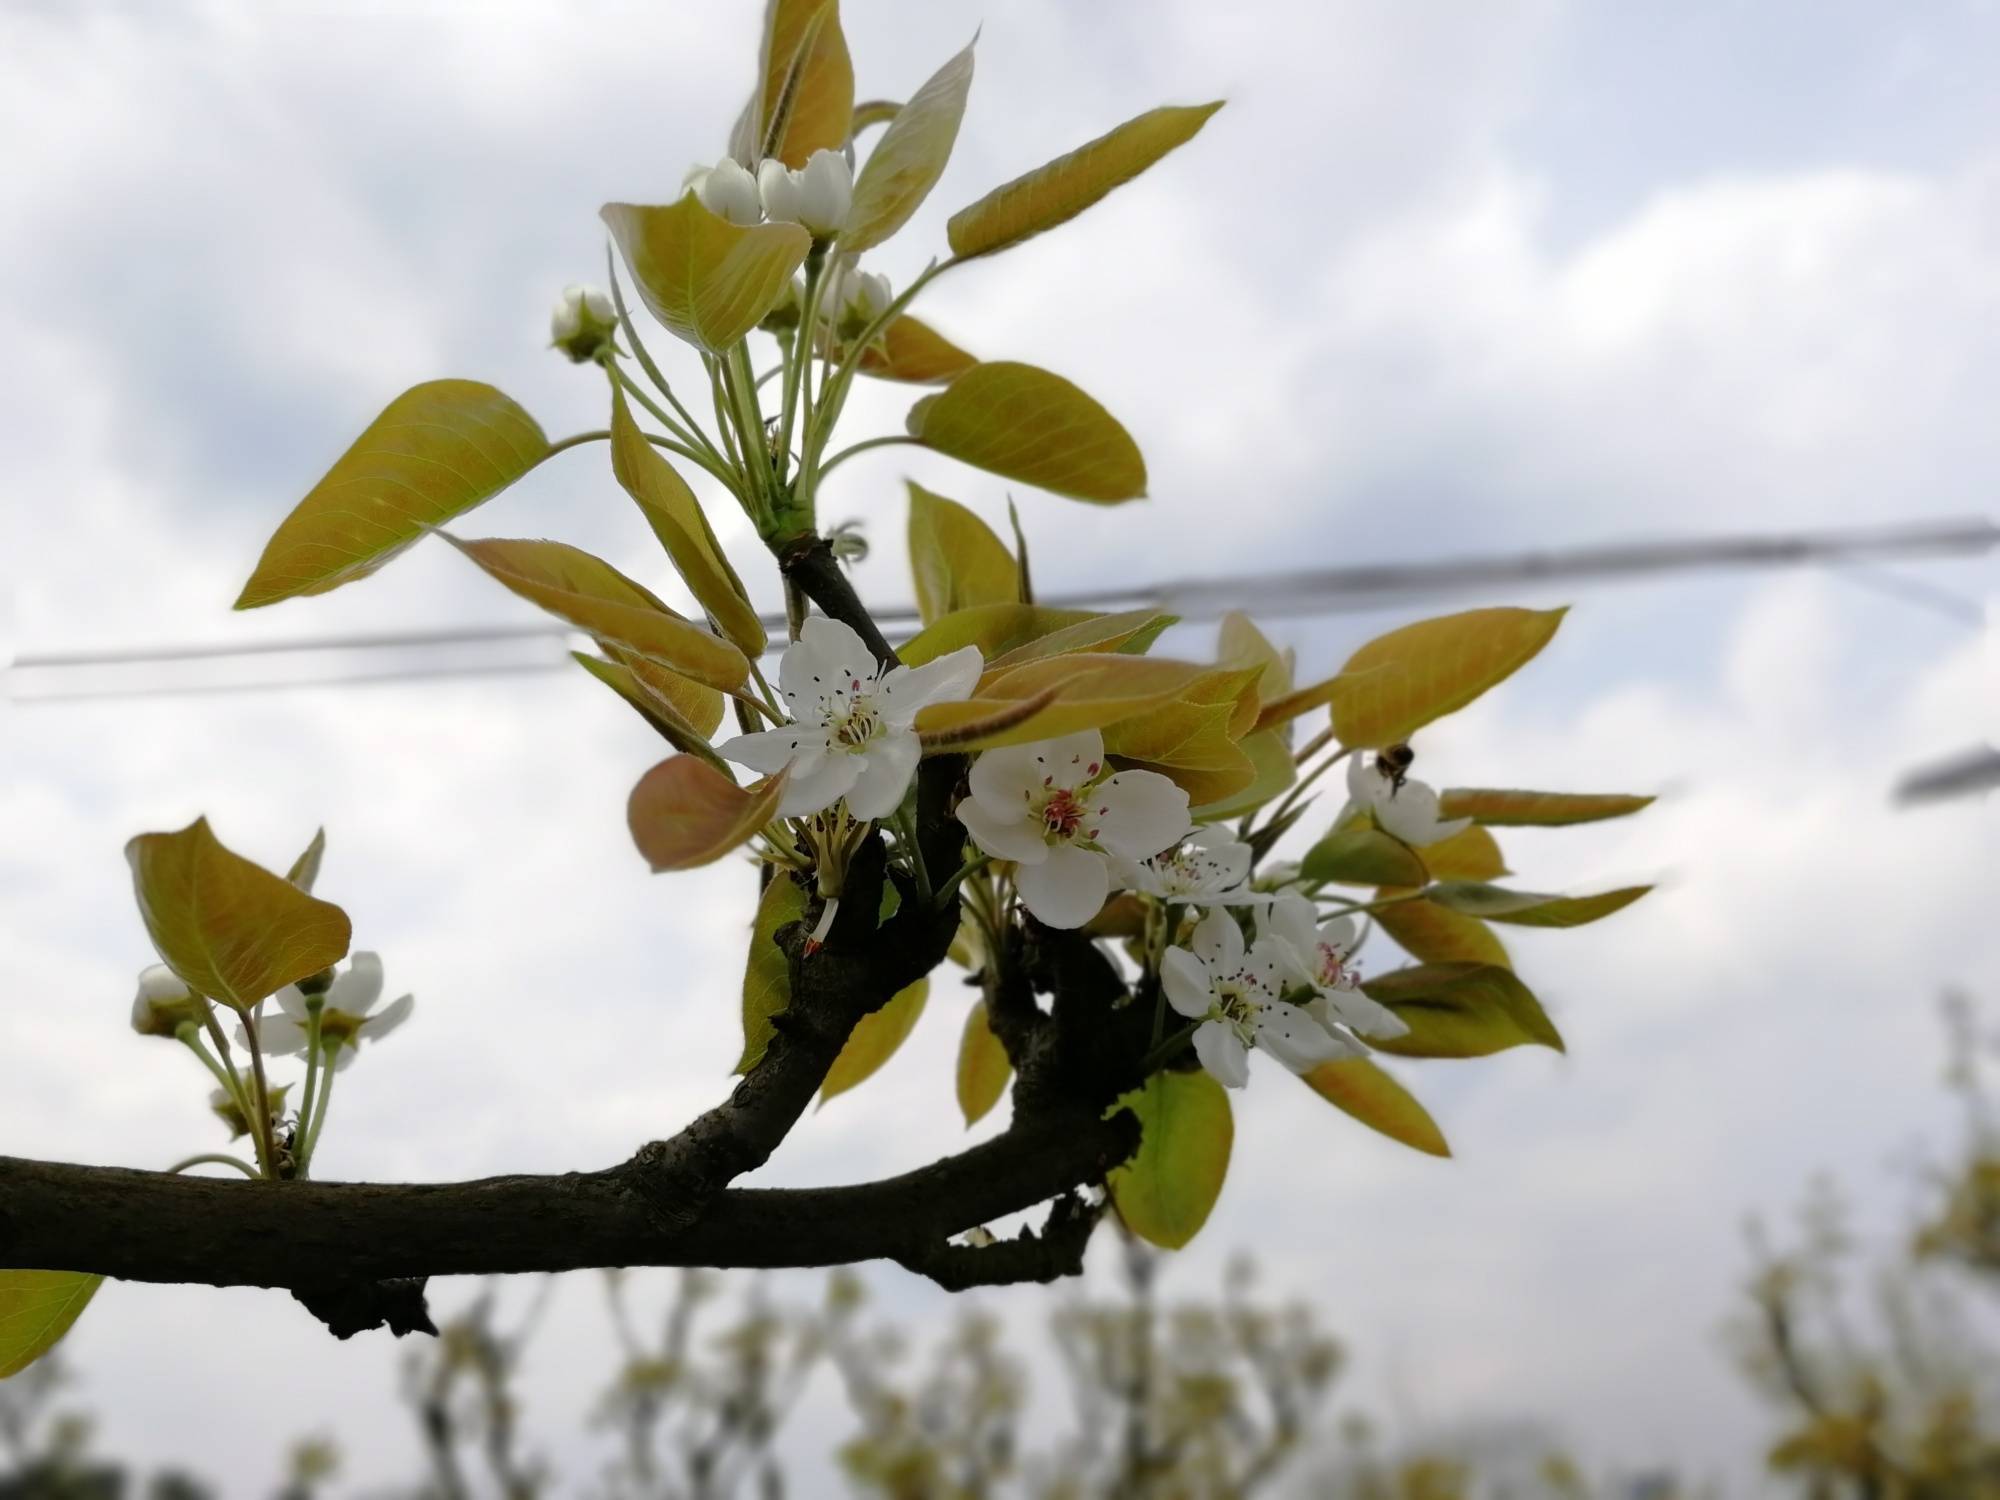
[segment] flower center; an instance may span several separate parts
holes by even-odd
[[[830,719],[827,724],[831,741],[851,751],[859,749],[875,739],[883,723],[871,697],[856,694],[852,699],[846,712]]]
[[[1324,989],[1354,988],[1359,976],[1346,965],[1340,950],[1327,943],[1319,943],[1318,948],[1318,963],[1316,976],[1319,986]]]
[[[1042,811],[1043,824],[1048,835],[1064,839],[1073,838],[1084,822],[1088,809],[1071,789],[1057,789],[1045,804]]]

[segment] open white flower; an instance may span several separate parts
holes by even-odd
[[[1440,821],[1438,795],[1428,784],[1407,777],[1399,779],[1377,760],[1366,762],[1357,754],[1350,759],[1347,775],[1350,802],[1338,821],[1343,822],[1357,810],[1370,811],[1379,827],[1406,844],[1419,847],[1442,841],[1470,826],[1472,818]]]
[[[1250,845],[1237,840],[1225,826],[1212,825],[1196,829],[1176,846],[1142,861],[1121,861],[1116,871],[1121,887],[1166,901],[1189,905],[1226,905],[1260,903],[1271,899],[1268,893],[1253,891],[1247,885],[1254,857]]]
[[[797,222],[823,240],[839,233],[846,223],[852,204],[853,172],[842,152],[823,149],[813,152],[802,169],[792,170],[777,158],[766,158],[760,165],[756,179],[764,212],[772,221]]]
[[[1400,1017],[1359,990],[1359,974],[1351,959],[1363,935],[1353,916],[1342,915],[1320,920],[1312,902],[1294,893],[1279,896],[1264,917],[1264,930],[1279,943],[1288,961],[1290,978],[1309,987],[1315,993],[1307,1008],[1318,1013],[1326,1024],[1342,1023],[1364,1036],[1390,1038],[1407,1034],[1410,1028]]]
[[[414,996],[406,994],[378,1012],[373,1010],[383,991],[383,967],[378,954],[357,950],[345,970],[336,975],[323,998],[320,1019],[321,1046],[335,1049],[332,1066],[341,1070],[350,1064],[361,1041],[380,1039],[405,1021],[414,1009]],[[273,996],[281,1013],[260,1021],[260,1041],[266,1054],[304,1056],[307,1050],[309,1012],[306,998],[296,985],[288,985]],[[238,1041],[247,1047],[248,1038],[239,1024]]]
[[[970,795],[959,803],[958,816],[985,854],[1017,863],[1016,887],[1029,912],[1051,927],[1076,928],[1095,916],[1111,892],[1111,860],[1142,861],[1177,843],[1190,829],[1187,793],[1165,776],[1147,771],[1111,772],[1098,731],[1087,730],[1057,739],[985,751],[975,760],[969,778]]]
[[[922,706],[968,698],[984,667],[980,651],[970,645],[918,667],[893,667],[884,673],[856,631],[842,622],[813,615],[780,661],[780,685],[792,725],[736,736],[717,747],[720,755],[769,775],[788,769],[791,774],[778,815],[800,816],[826,809],[845,796],[851,816],[864,822],[889,816],[900,805],[921,756],[921,746],[912,722]]]
[[[1320,1013],[1282,998],[1294,966],[1292,957],[1275,937],[1261,937],[1247,948],[1237,921],[1224,911],[1213,911],[1196,926],[1188,947],[1171,946],[1162,959],[1161,980],[1169,1003],[1180,1015],[1199,1021],[1192,1042],[1203,1067],[1227,1087],[1240,1088],[1248,1081],[1247,1051],[1252,1045],[1265,1051],[1294,1073],[1303,1073],[1328,1060],[1361,1053],[1359,1045],[1329,1025]]]
[[[711,167],[695,166],[684,177],[683,188],[693,190],[701,203],[713,214],[739,226],[753,226],[763,219],[763,206],[756,177],[734,159],[726,157]]]

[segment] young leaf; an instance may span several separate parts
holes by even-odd
[[[721,769],[726,769],[707,738],[707,733],[697,729],[683,714],[677,704],[658,692],[638,675],[640,669],[714,697],[719,711],[721,695],[636,657],[624,661],[608,660],[582,652],[571,652],[572,657],[594,677],[614,690],[677,750],[703,758]]]
[[[1169,701],[1203,672],[1201,666],[1172,660],[1111,654],[1076,653],[997,670],[983,676],[970,699],[959,702],[933,704],[919,711],[915,726],[925,735],[944,735],[1003,713],[1010,705],[1054,691],[1055,697],[1027,720],[958,748],[985,749],[1000,745],[1026,743],[1092,728],[1102,728]]]
[[[1441,793],[1440,817],[1451,819],[1470,816],[1483,824],[1494,826],[1557,826],[1591,822],[1634,814],[1655,802],[1655,797],[1623,794],[1580,794],[1475,788],[1447,789]]]
[[[1624,908],[1650,892],[1651,886],[1627,887],[1589,896],[1569,897],[1511,890],[1476,882],[1454,881],[1433,886],[1426,898],[1448,909],[1494,921],[1534,927],[1565,928],[1591,923]]]
[[[976,358],[915,317],[904,314],[891,320],[868,348],[863,351],[857,367],[859,372],[876,378],[916,384],[945,384],[980,363]]]
[[[1564,1051],[1560,1035],[1532,993],[1511,971],[1497,966],[1453,963],[1398,969],[1363,982],[1364,993],[1395,1011],[1410,1027],[1409,1034],[1391,1039],[1371,1039],[1376,1050],[1402,1056],[1463,1058],[1488,1055],[1517,1045],[1536,1044]]]
[[[1151,1243],[1172,1250],[1186,1245],[1204,1225],[1218,1198],[1227,1172],[1233,1140],[1233,1118],[1226,1089],[1206,1072],[1155,1072],[1141,1088],[1122,1097],[1114,1108],[1128,1108],[1140,1119],[1144,1135],[1132,1159],[1108,1173],[1107,1184],[1115,1207],[1129,1230]]]
[[[614,644],[694,680],[725,691],[740,687],[748,675],[749,661],[737,647],[679,616],[651,593],[601,559],[566,544],[543,540],[488,539],[468,541],[446,536],[453,545],[508,589],[605,643]]]
[[[1193,807],[1191,813],[1197,823],[1218,822],[1239,818],[1263,806],[1289,789],[1297,780],[1297,768],[1289,745],[1278,731],[1263,730],[1251,733],[1238,742],[1253,768],[1253,779],[1247,787],[1227,799]]]
[[[1350,1057],[1325,1062],[1301,1077],[1317,1093],[1353,1118],[1384,1135],[1418,1151],[1446,1159],[1452,1155],[1446,1139],[1430,1114],[1396,1079],[1366,1057]]]
[[[628,799],[628,824],[638,849],[655,872],[687,869],[710,863],[737,848],[772,820],[783,793],[785,774],[768,778],[745,790],[704,759],[685,754],[671,757],[643,774]]]
[[[1177,617],[1144,608],[1112,614],[1090,614],[989,657],[988,666],[996,669],[1047,658],[1086,652],[1143,655]],[[1065,612],[1043,609],[1042,614],[1052,617]]]
[[[1383,906],[1371,914],[1384,933],[1420,963],[1471,963],[1511,968],[1511,960],[1501,940],[1481,921],[1422,898]],[[1377,899],[1391,899],[1408,894],[1402,887],[1382,887],[1377,893]]]
[[[352,935],[347,913],[225,848],[202,817],[183,830],[135,836],[125,847],[140,912],[159,956],[192,990],[244,1012],[281,988],[329,968],[347,954]]]
[[[1485,827],[1475,824],[1441,841],[1419,847],[1416,851],[1434,880],[1491,880],[1509,873],[1496,841]]]
[[[615,202],[604,206],[600,215],[619,247],[646,304],[660,322],[679,337],[712,354],[722,354],[752,330],[786,290],[810,248],[811,234],[796,223],[772,222],[747,227],[735,225],[708,211],[690,191],[672,205],[647,207]]]
[[[839,240],[841,251],[852,254],[871,248],[888,239],[907,222],[941,176],[956,140],[974,70],[973,46],[969,45],[940,68],[898,111],[855,180],[851,212]]]
[[[1244,666],[1257,665],[1260,669],[1257,692],[1260,703],[1269,704],[1291,692],[1294,684],[1291,652],[1280,652],[1246,615],[1233,611],[1224,616],[1219,630],[1218,661],[1227,665]]]
[[[303,890],[310,892],[318,877],[321,868],[326,842],[324,828],[320,827],[306,848],[294,862],[288,871],[286,878]]]
[[[1339,675],[1266,706],[1259,723],[1266,728],[1323,704],[1330,706],[1333,729],[1341,744],[1351,749],[1378,748],[1406,741],[1421,727],[1468,704],[1533,658],[1553,635],[1567,609],[1539,611],[1516,608],[1488,608],[1420,621],[1378,637],[1354,652]]]
[[[1121,124],[1110,132],[998,188],[952,216],[946,229],[952,253],[960,260],[995,253],[1071,219],[1193,137],[1222,104],[1218,101],[1201,106],[1162,106]]]
[[[1301,862],[1301,875],[1308,880],[1367,885],[1422,886],[1429,878],[1421,859],[1405,845],[1366,822],[1352,822],[1329,833],[1309,850]]]
[[[369,574],[426,533],[506,489],[548,455],[549,443],[539,426],[520,406],[492,386],[464,380],[439,380],[415,386],[392,401],[276,529],[233,607],[247,610],[296,596],[322,593]]]
[[[1014,1070],[1005,1050],[990,1028],[985,1001],[975,1001],[968,1013],[959,1048],[956,1073],[957,1100],[968,1127],[989,1113],[1005,1092]]]
[[[927,627],[956,610],[987,604],[1017,604],[1019,597],[1019,572],[1005,545],[971,509],[909,481],[908,543],[920,616]]]
[[[980,605],[952,613],[926,627],[898,647],[898,657],[907,665],[921,665],[968,645],[978,646],[985,661],[992,666],[1017,648],[1072,625],[1099,618],[1090,611],[1015,604]]]
[[[929,978],[920,979],[897,993],[880,1008],[860,1020],[825,1075],[820,1094],[821,1105],[865,1081],[884,1065],[905,1041],[925,1007],[929,986]]]
[[[771,0],[767,7],[759,64],[759,81],[731,140],[731,154],[754,173],[763,157],[775,156],[794,169],[802,167],[816,149],[841,150],[853,129],[854,84],[851,57],[839,20],[838,0]]]
[[[776,871],[763,889],[753,925],[741,995],[744,1049],[734,1072],[747,1074],[761,1059],[776,1031],[772,1019],[789,1007],[789,960],[775,938],[780,929],[803,919],[807,905],[804,888],[784,870]]]
[[[1144,497],[1146,482],[1144,459],[1129,434],[1099,403],[1063,377],[1024,363],[1002,361],[978,364],[914,406],[907,417],[907,431],[926,446],[978,468],[1080,500],[1113,503]]]
[[[102,1276],[64,1271],[0,1271],[0,1380],[15,1375],[42,1356],[64,1337],[104,1281]]]
[[[644,436],[631,415],[622,389],[612,388],[611,450],[614,475],[636,502],[693,595],[724,634],[752,660],[762,656],[769,640],[740,580],[721,549],[692,490]]]

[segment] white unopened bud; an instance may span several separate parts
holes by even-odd
[[[843,153],[824,149],[813,152],[804,167],[793,171],[776,158],[766,158],[760,166],[757,181],[765,214],[774,221],[797,222],[821,240],[833,237],[845,226],[852,204],[852,171]]]
[[[141,972],[131,1015],[132,1028],[141,1035],[172,1038],[181,1024],[199,1021],[199,1001],[181,978],[165,965],[152,965]]]
[[[566,287],[556,302],[551,315],[551,337],[553,345],[576,363],[590,362],[609,343],[617,325],[615,308],[608,294],[595,287],[573,285]]]
[[[889,308],[894,299],[890,283],[885,276],[860,271],[852,266],[844,266],[832,278],[822,303],[838,337],[848,339],[856,337]]]
[[[740,227],[758,224],[764,216],[757,179],[744,167],[731,158],[725,158],[712,167],[691,168],[684,180],[684,189],[692,189],[704,207],[717,216]]]

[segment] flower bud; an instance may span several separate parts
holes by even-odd
[[[845,226],[852,204],[852,171],[843,153],[824,149],[813,152],[804,167],[793,171],[777,158],[765,158],[758,171],[757,182],[765,214],[772,220],[799,223],[819,239],[830,239]]]
[[[141,972],[131,1015],[132,1028],[141,1035],[173,1038],[182,1023],[200,1023],[200,1000],[176,974],[165,965],[152,965]]]
[[[251,1134],[248,1117],[226,1090],[216,1089],[210,1092],[209,1101],[212,1112],[230,1128],[232,1140]],[[282,1119],[285,1107],[285,1097],[291,1086],[287,1084],[271,1090],[268,1098],[270,1121],[274,1126]]]
[[[763,331],[772,334],[788,334],[797,329],[803,315],[805,288],[802,278],[795,277],[757,326]]]
[[[862,272],[851,266],[843,266],[831,279],[822,304],[837,336],[842,339],[852,339],[859,336],[873,321],[887,311],[894,299],[892,289],[886,276]]]
[[[738,226],[750,226],[759,223],[763,216],[757,179],[744,167],[731,158],[724,158],[713,167],[694,167],[684,178],[684,190],[691,189],[705,208],[718,217]]]
[[[599,288],[573,285],[566,287],[556,303],[551,316],[551,336],[553,345],[576,363],[589,362],[610,344],[617,325],[615,309],[608,295]]]

